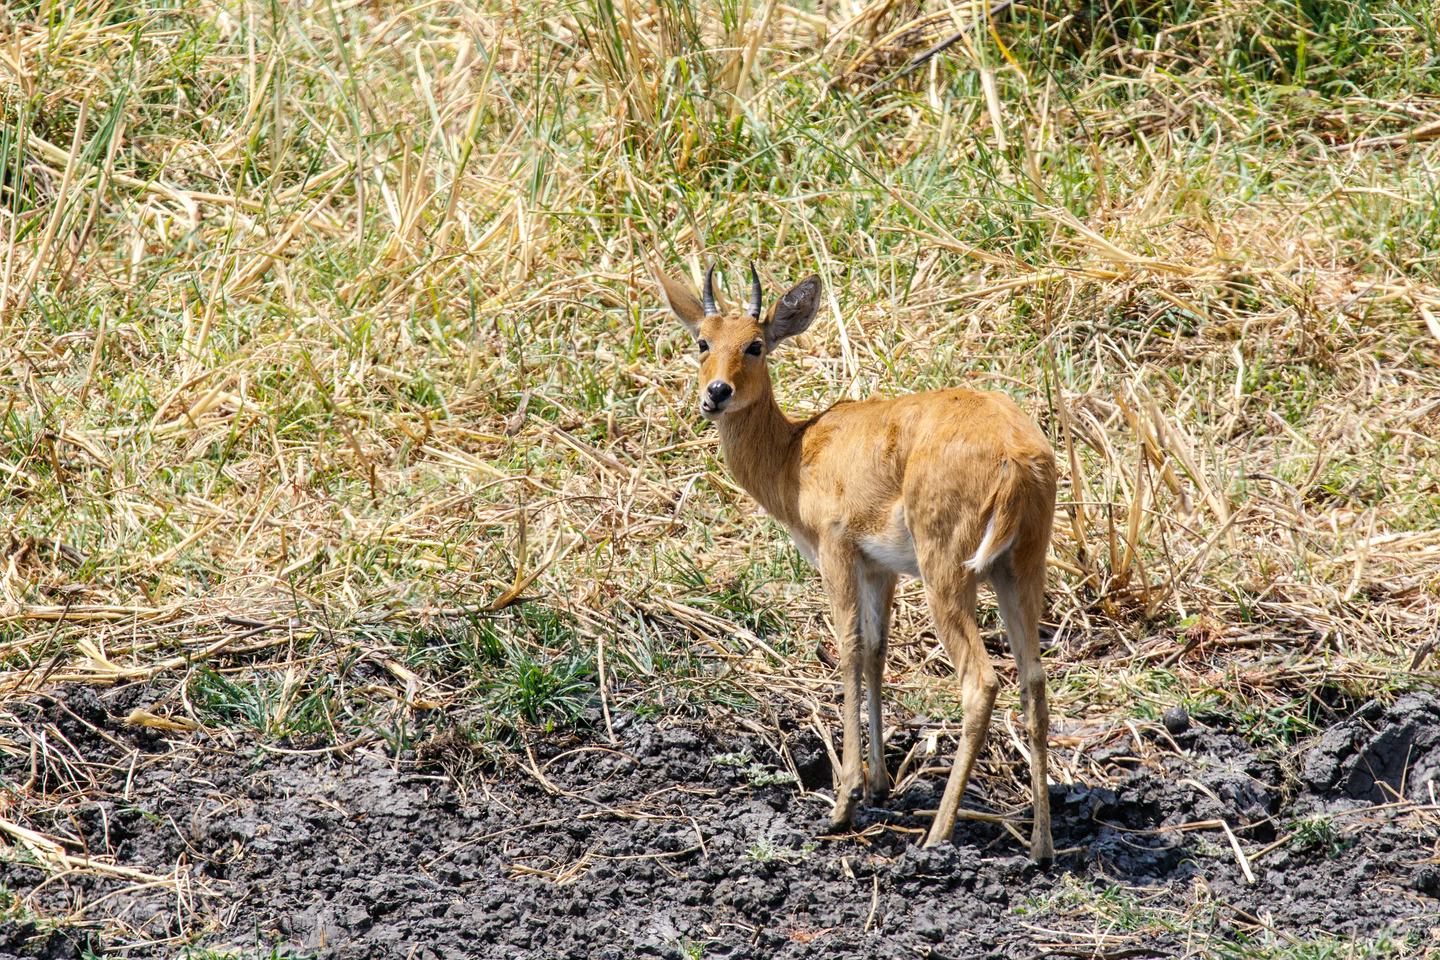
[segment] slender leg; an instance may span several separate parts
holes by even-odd
[[[1053,855],[1048,780],[1048,743],[1049,717],[1045,670],[1041,660],[1038,629],[1044,603],[1044,556],[1040,554],[1039,570],[1032,561],[1028,565],[1032,568],[1022,575],[1009,564],[1001,564],[992,572],[991,581],[996,591],[998,604],[1018,669],[1018,679],[1024,700],[1031,753],[1031,774],[1034,815],[1031,842],[1031,858],[1043,866],[1053,861]]]
[[[869,748],[866,790],[870,803],[883,803],[889,794],[889,781],[884,758],[884,735],[882,711],[882,693],[888,643],[889,624],[897,577],[893,573],[872,571],[862,573],[860,580],[861,623],[865,649],[864,676],[868,707]]]
[[[830,601],[839,650],[843,692],[842,717],[843,724],[842,767],[836,791],[836,801],[831,820],[833,827],[849,824],[863,795],[860,707],[864,646],[860,631],[858,568],[859,556],[853,548],[841,542],[821,542],[818,559],[823,582]]]
[[[963,714],[961,739],[937,814],[925,842],[925,846],[934,846],[950,838],[970,774],[985,740],[998,687],[998,680],[980,638],[975,616],[976,584],[974,576],[957,563],[948,562],[945,556],[932,556],[928,565],[923,554],[920,559],[928,599],[939,635],[956,669],[961,687]]]

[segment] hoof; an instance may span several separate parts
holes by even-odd
[[[1046,836],[1042,839],[1032,839],[1030,855],[1033,861],[1042,869],[1049,869],[1054,863],[1054,848],[1050,837]]]
[[[855,812],[864,796],[864,789],[858,785],[847,791],[838,792],[836,803],[832,813],[830,823],[832,828],[848,827],[853,821]]]

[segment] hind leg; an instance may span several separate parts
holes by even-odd
[[[1013,556],[997,565],[990,577],[1018,669],[1018,678],[1024,701],[1031,754],[1030,764],[1034,815],[1030,856],[1039,864],[1048,865],[1053,859],[1048,779],[1048,744],[1049,718],[1046,677],[1040,654],[1039,623],[1043,611],[1045,578],[1044,556],[1041,552],[1038,563],[1023,555]],[[1015,570],[1017,565],[1025,566],[1023,572]]]
[[[986,737],[998,687],[998,680],[981,640],[975,618],[977,593],[975,576],[943,552],[928,556],[920,555],[920,564],[928,601],[939,636],[957,672],[961,687],[963,713],[961,738],[936,817],[925,841],[925,846],[936,846],[950,837],[971,772]]]
[[[860,612],[864,649],[864,676],[868,708],[869,752],[866,786],[867,797],[871,803],[883,803],[889,795],[889,779],[885,764],[882,707],[882,690],[887,651],[890,618],[897,577],[890,572],[870,570],[862,573],[859,579]]]

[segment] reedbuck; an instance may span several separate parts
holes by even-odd
[[[849,824],[861,799],[881,802],[888,794],[880,700],[893,595],[899,574],[920,577],[942,642],[960,678],[963,712],[961,739],[939,808],[925,842],[928,847],[950,838],[970,772],[987,733],[999,682],[976,628],[977,581],[992,583],[1015,660],[1028,723],[1034,813],[1030,855],[1043,865],[1053,859],[1047,780],[1048,704],[1038,636],[1057,483],[1054,454],[1043,432],[1005,395],[959,388],[840,404],[801,422],[788,418],[774,400],[767,359],[783,340],[806,331],[816,314],[822,288],[817,275],[801,280],[762,316],[761,285],[752,263],[750,302],[742,312],[722,312],[715,303],[712,266],[699,300],[687,286],[656,271],[655,277],[667,306],[696,339],[700,361],[700,413],[717,425],[725,459],[739,484],[788,529],[802,554],[819,568],[837,632],[843,683],[843,756],[832,823]],[[861,718],[862,676],[868,699],[869,733],[868,775],[862,775]]]

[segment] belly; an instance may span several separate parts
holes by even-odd
[[[920,576],[913,538],[905,522],[903,507],[897,503],[887,523],[881,530],[860,538],[859,545],[862,553],[873,563],[895,573],[916,577]]]
[[[796,528],[786,525],[786,529],[790,534],[797,548],[806,561],[813,566],[818,566],[818,552],[815,542],[802,535]]]

